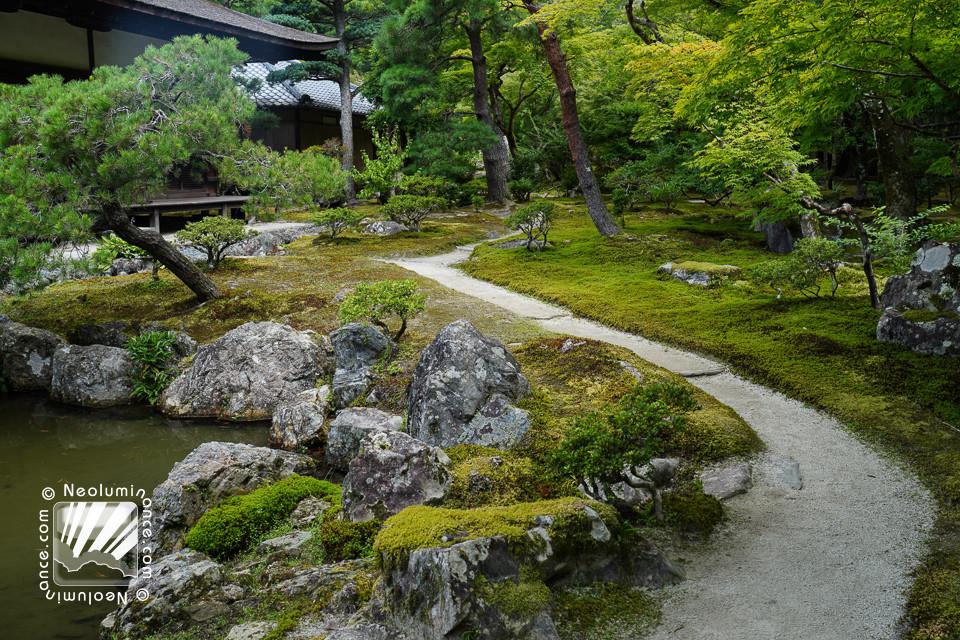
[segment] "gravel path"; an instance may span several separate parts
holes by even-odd
[[[934,504],[917,480],[846,433],[835,420],[798,402],[727,372],[722,364],[571,316],[567,311],[471,278],[450,266],[467,258],[473,247],[463,247],[446,255],[389,261],[460,292],[472,295],[542,324],[548,330],[625,346],[647,360],[688,377],[689,381],[737,411],[770,447],[766,455],[786,456],[798,462],[803,479],[803,490],[792,490],[764,472],[763,456],[755,466],[753,490],[725,502],[728,519],[707,544],[683,553],[688,579],[667,593],[661,626],[652,634],[655,639],[845,640],[897,638],[911,571],[920,559],[933,518]]]

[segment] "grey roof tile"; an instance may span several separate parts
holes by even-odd
[[[256,78],[263,81],[261,88],[253,97],[261,107],[288,107],[319,108],[340,111],[341,105],[339,84],[330,80],[310,80],[293,83],[287,82],[271,84],[266,81],[267,76],[273,69],[281,69],[297,61],[281,61],[274,65],[267,63],[249,63],[245,65],[242,75],[248,78]],[[366,115],[374,111],[376,107],[362,96],[356,95],[353,101],[353,110],[355,114]]]

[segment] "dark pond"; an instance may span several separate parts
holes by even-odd
[[[53,505],[42,496],[44,488],[53,488],[61,500],[64,482],[80,487],[117,486],[141,488],[148,494],[164,479],[173,465],[202,443],[217,440],[266,445],[267,429],[263,423],[253,426],[232,426],[168,420],[144,408],[87,411],[61,405],[39,396],[0,394],[0,588],[0,637],[21,639],[68,638],[96,639],[100,620],[114,607],[110,604],[57,603],[46,600],[39,587],[39,512]]]

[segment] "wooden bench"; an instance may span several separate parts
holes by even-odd
[[[218,208],[222,217],[229,217],[233,211],[241,208],[250,197],[236,195],[226,196],[218,195],[218,187],[219,179],[214,168],[207,169],[201,177],[197,178],[195,173],[188,168],[183,170],[169,181],[167,188],[162,194],[145,203],[132,206],[127,210],[130,215],[150,215],[149,226],[160,232],[160,216],[165,212],[200,211],[205,213]]]

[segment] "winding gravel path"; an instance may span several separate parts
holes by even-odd
[[[727,372],[722,364],[571,316],[569,312],[470,277],[450,266],[469,257],[472,246],[439,256],[393,260],[389,262],[540,323],[545,329],[623,346],[651,362],[688,377],[689,381],[734,409],[748,422],[768,445],[767,455],[787,456],[798,463],[803,477],[803,490],[792,490],[764,471],[763,457],[755,466],[753,490],[725,502],[729,521],[703,547],[683,553],[688,579],[667,593],[661,626],[651,636],[656,639],[847,640],[896,638],[912,569],[920,559],[933,516],[933,502],[917,480],[846,433],[835,420],[796,401]]]

